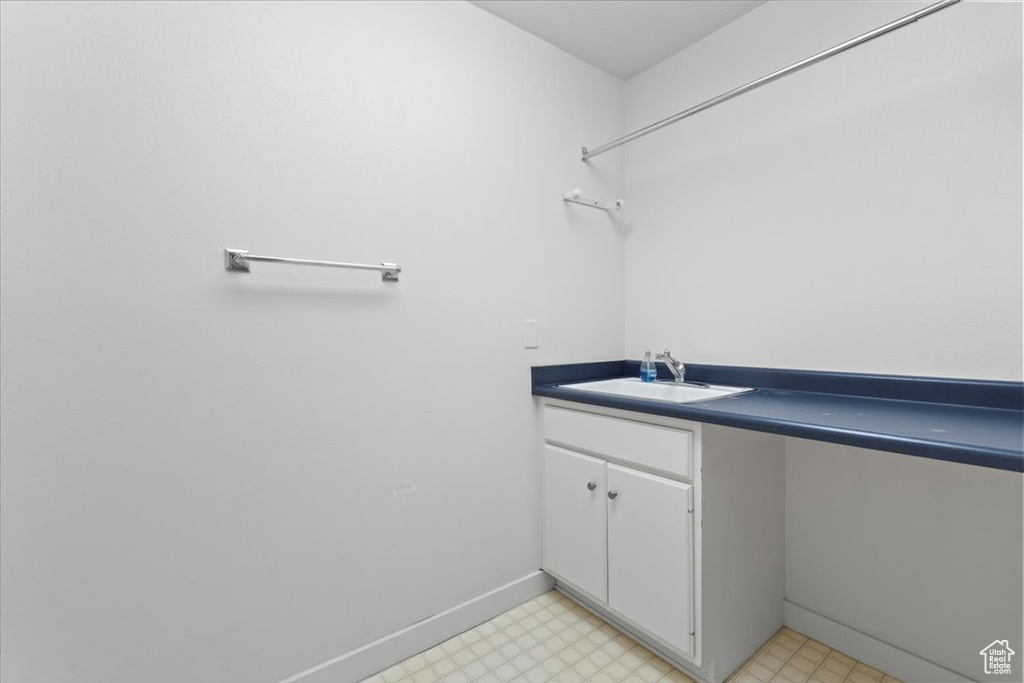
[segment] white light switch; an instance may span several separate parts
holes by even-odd
[[[532,320],[528,319],[524,321],[524,348],[529,349],[534,348],[538,348],[538,330],[539,324],[537,320]]]

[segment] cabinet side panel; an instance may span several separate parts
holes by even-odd
[[[703,571],[704,662],[714,662],[715,679],[724,680],[782,625],[785,578],[785,442],[783,437],[705,424],[702,441]]]

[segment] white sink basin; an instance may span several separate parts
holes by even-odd
[[[563,388],[613,395],[678,403],[691,403],[715,399],[754,391],[754,389],[717,385],[699,386],[666,382],[644,382],[637,378],[624,378],[581,383],[559,385]]]

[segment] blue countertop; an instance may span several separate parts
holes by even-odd
[[[579,391],[560,385],[592,380],[635,376],[635,360],[541,367],[533,368],[533,394],[538,396],[866,448],[1024,473],[1024,414],[1020,406],[1024,388],[1021,383],[808,372],[714,366],[689,366],[688,379],[702,382],[759,388],[756,392],[699,403],[680,404]],[[834,393],[838,386],[858,393]],[[958,385],[963,403],[948,402],[958,396]],[[737,382],[744,377],[762,382]],[[827,387],[829,391],[807,390]]]

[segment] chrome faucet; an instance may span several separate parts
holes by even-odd
[[[675,383],[685,383],[685,373],[686,369],[684,364],[672,357],[670,350],[666,349],[664,351],[656,354],[656,360],[664,362],[673,375]]]

